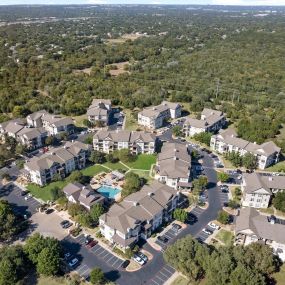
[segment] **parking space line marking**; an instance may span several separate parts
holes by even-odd
[[[89,268],[88,267],[85,271],[80,274],[81,276],[84,275],[87,271],[88,273]]]
[[[99,249],[96,253],[98,256],[105,252],[106,251],[102,248],[101,247],[99,252]]]
[[[101,248],[99,245],[98,247],[94,247],[92,251],[94,253],[98,252]],[[94,249],[95,249],[95,250],[94,251]]]
[[[160,271],[159,274],[161,274],[167,278],[170,278],[168,276],[162,273],[162,271]]]
[[[167,274],[171,274],[172,276],[173,272],[167,269],[165,267],[163,267],[160,272],[162,272],[164,269],[167,272]],[[166,273],[165,274],[166,274]]]
[[[156,275],[155,279],[156,278],[157,278],[162,281],[163,281],[163,284],[166,280],[163,279]]]
[[[153,278],[151,281],[158,285],[159,285],[161,284],[157,283]]]
[[[107,254],[105,254],[106,252],[106,250],[104,250],[98,255],[102,258],[104,258],[108,253],[107,251]],[[105,253],[104,257],[101,256],[103,252],[104,255]]]
[[[109,263],[113,258],[117,259],[116,258],[114,255],[111,255],[111,258],[110,258],[105,261]]]
[[[171,273],[172,271],[172,275],[175,271],[175,269],[169,265],[165,265],[167,266],[163,266],[165,267],[163,268]],[[171,271],[170,272],[170,270],[171,270]]]
[[[101,258],[104,259],[106,262],[109,257],[109,254],[111,253],[107,252],[108,253]]]
[[[114,266],[119,260],[117,257],[115,260],[111,265],[112,266]]]

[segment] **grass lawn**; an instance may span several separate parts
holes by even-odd
[[[47,185],[43,187],[41,187],[35,184],[29,184],[27,187],[28,191],[30,191],[33,196],[37,198],[41,199],[44,201],[48,201],[52,200],[52,196],[51,191],[54,187],[58,187],[60,189],[64,188],[67,184],[68,184],[67,179],[65,179],[61,181],[52,182]],[[107,169],[100,165],[93,165],[86,168],[81,171],[84,176],[87,176],[92,177],[97,174],[104,171],[105,172],[109,172],[108,169]]]
[[[265,169],[266,171],[279,172],[285,171],[285,160],[281,161],[274,165]]]
[[[274,210],[272,206],[271,206],[267,208],[260,208],[259,211],[266,214],[273,215],[274,214]]]
[[[154,179],[149,176],[149,171],[136,170],[132,170],[130,171],[139,175],[139,176],[146,179],[147,180],[147,184],[148,183]]]
[[[78,127],[84,127],[83,122],[84,119],[87,119],[87,115],[85,113],[84,115],[76,116],[73,117],[74,121],[75,121],[75,125]]]
[[[125,164],[131,168],[134,169],[150,170],[151,169],[151,165],[155,163],[156,161],[156,155],[142,154],[140,154],[134,162],[126,163]]]
[[[92,177],[101,172],[108,172],[108,169],[107,169],[100,165],[94,165],[90,166],[82,170],[81,171],[84,176],[87,176]]]
[[[133,131],[137,129],[139,127],[137,123],[137,120],[133,117],[132,112],[134,112],[128,109],[125,109],[124,112],[126,115],[125,131],[126,130]]]
[[[271,276],[275,279],[276,283],[276,285],[285,285],[285,264],[283,264],[280,269],[280,271],[272,275],[274,276]]]
[[[188,281],[185,277],[180,276],[176,278],[171,284],[172,285],[190,285],[189,279]]]
[[[50,277],[40,276],[37,281],[37,285],[68,285],[69,283],[68,281],[63,278]]]
[[[40,199],[44,201],[50,201],[52,200],[52,196],[51,191],[53,188],[57,187],[60,189],[64,188],[67,184],[68,182],[65,180],[61,181],[59,181],[53,182],[44,187],[41,187],[35,184],[29,184],[27,187],[28,191],[35,197]]]
[[[226,245],[228,245],[228,246],[232,244],[233,238],[233,233],[229,231],[222,229],[221,229],[215,237],[217,239]]]
[[[128,170],[128,168],[124,166],[124,165],[119,162],[115,163],[105,162],[107,163],[102,164],[105,166],[113,170],[123,169],[124,170]]]

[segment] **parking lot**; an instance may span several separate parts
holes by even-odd
[[[152,278],[148,284],[151,285],[162,285],[174,274],[175,270],[174,268],[168,265],[166,265],[154,276],[156,277]]]
[[[105,249],[101,246],[98,244],[89,250],[89,251],[101,259],[107,264],[112,267],[116,269],[118,269],[121,267],[125,260],[123,260],[114,255],[109,251]],[[83,234],[75,238],[78,243],[84,246],[85,246],[85,238]],[[78,271],[79,267],[77,270]]]
[[[38,211],[37,208],[42,204],[32,197],[27,200],[26,201],[24,196],[21,196],[22,190],[17,186],[13,183],[12,182],[2,187],[0,191],[0,198],[7,200],[10,204],[11,202],[14,212],[23,215],[29,213],[32,215],[36,213]]]
[[[219,195],[222,206],[223,206],[228,203],[229,199],[229,194],[227,193],[222,192],[219,188]]]

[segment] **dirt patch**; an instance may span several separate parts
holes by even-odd
[[[127,65],[128,66],[130,65],[129,61],[125,61],[125,62],[116,63],[109,66],[110,67],[109,74],[110,72],[111,76],[115,76],[115,77],[121,74],[125,74],[126,73],[130,74],[131,73],[127,70],[125,70],[125,66]]]
[[[76,69],[72,71],[74,74],[83,74],[81,73],[85,74],[90,75],[91,73],[92,68],[90,67],[91,68],[80,69]]]

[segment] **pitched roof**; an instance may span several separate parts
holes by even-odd
[[[168,202],[177,194],[176,190],[164,184],[162,184],[154,180],[150,185],[146,185],[139,191],[128,196],[121,202],[112,206],[107,213],[101,216],[100,219],[104,221],[108,226],[121,232],[122,233],[127,233],[129,228],[134,228],[136,225],[148,220],[151,220],[155,215],[161,211],[166,207]]]
[[[134,131],[132,132],[124,130],[109,131],[101,130],[94,135],[94,139],[101,140],[108,140],[108,139],[114,142],[135,142],[141,140],[144,142],[152,142],[156,140],[156,136],[152,134],[147,132],[138,132]]]
[[[28,115],[27,118],[27,119],[36,120],[42,117],[43,114],[47,114],[49,113],[45,110],[41,110],[39,111],[38,111]]]
[[[237,215],[235,231],[237,233],[242,233],[243,231],[250,230],[258,237],[264,239],[275,241],[280,243],[285,244],[285,225],[279,224],[271,224],[267,216],[260,214],[255,208],[250,207],[240,209],[240,214],[238,217]]]
[[[19,131],[17,135],[20,136],[24,136],[28,138],[26,139],[30,139],[30,140],[38,137],[44,134],[47,134],[47,131],[43,128],[42,127],[38,128],[29,128],[25,127]]]
[[[161,105],[165,105],[169,107],[169,109],[173,109],[173,110],[177,108],[179,108],[182,106],[178,103],[166,101],[162,101]]]
[[[69,160],[73,159],[77,154],[80,150],[88,150],[90,147],[87,145],[77,141],[75,142],[68,142],[65,146],[56,148],[54,148],[49,152],[40,156],[41,157],[34,157],[28,161],[25,165],[28,169],[35,171],[40,171],[51,168],[54,164],[61,164],[65,163]]]
[[[220,117],[224,114],[223,113],[222,111],[214,110],[215,109],[204,108],[201,114],[201,116],[204,116],[208,118],[209,117],[213,115],[218,116],[216,117]]]
[[[73,124],[73,120],[69,117],[63,117],[58,115],[54,115],[47,113],[46,113],[42,115],[42,120],[46,121],[50,124],[52,124],[57,127],[69,125],[71,125]]]
[[[228,128],[230,129],[220,131],[218,134],[213,136],[215,138],[220,141],[222,141],[229,145],[231,145],[247,151],[259,155],[269,156],[277,152],[278,154],[281,150],[281,148],[277,147],[275,143],[271,141],[267,142],[264,143],[260,145],[255,143],[252,143],[248,141],[241,138],[237,137],[237,133],[232,129]]]

